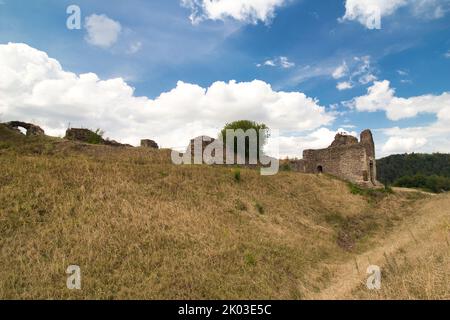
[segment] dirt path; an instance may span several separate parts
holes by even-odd
[[[425,250],[427,245],[431,245],[430,241],[420,241],[429,237],[431,231],[442,223],[447,223],[450,219],[450,194],[445,194],[426,199],[419,202],[415,205],[416,214],[406,220],[387,237],[379,242],[374,249],[368,251],[362,254],[357,255],[354,260],[343,264],[330,266],[334,271],[334,279],[330,286],[316,294],[312,294],[309,299],[352,299],[352,291],[360,285],[365,283],[367,279],[366,269],[370,265],[377,265],[382,268],[386,261],[385,257],[394,254],[401,248],[412,247],[405,251],[407,256],[413,258]]]
[[[394,187],[392,188],[394,191],[401,192],[407,192],[412,193],[414,192],[428,195],[432,196],[436,196],[438,194],[434,193],[428,192],[416,189],[407,188],[399,187]]]

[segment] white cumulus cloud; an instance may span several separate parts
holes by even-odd
[[[450,119],[450,92],[445,92],[440,95],[431,95],[431,94],[406,98],[395,97],[395,89],[390,87],[390,83],[387,79],[383,81],[376,81],[373,86],[369,87],[366,95],[355,98],[351,103],[358,111],[368,111],[370,112],[382,110],[386,111],[387,117],[391,120],[397,120],[414,117],[421,113],[434,113],[441,120]]]
[[[119,35],[122,31],[122,27],[120,23],[110,18],[105,15],[100,15],[95,14],[88,16],[85,20],[85,27],[87,31],[86,41],[91,44],[103,48],[109,48],[117,42]]]
[[[400,8],[407,6],[414,16],[426,19],[438,19],[443,17],[449,11],[450,5],[450,0],[345,0],[345,14],[341,20],[357,21],[369,29],[378,29],[382,26],[378,25],[382,18],[392,15]]]
[[[402,128],[395,127],[381,130],[389,138],[381,150],[383,155],[394,153],[413,152],[450,152],[450,92],[445,92],[439,95],[426,94],[424,95],[405,98],[396,96],[395,91],[390,85],[388,80],[376,81],[368,90],[366,95],[358,97],[352,100],[349,105],[359,111],[364,112],[385,111],[388,119],[395,121],[403,119],[416,117],[424,113],[434,114],[436,118],[435,122],[425,126],[410,127]]]
[[[227,18],[232,18],[239,21],[256,24],[259,21],[267,23],[274,17],[275,9],[283,5],[288,1],[284,0],[181,0],[181,4],[185,7],[190,8],[192,12],[190,18],[194,24],[206,19],[215,20],[224,20]]]
[[[337,133],[346,133],[357,137],[357,133],[353,131],[349,132],[341,128],[335,131],[327,128],[320,128],[307,134],[300,136],[282,136],[277,139],[278,145],[280,150],[280,154],[282,158],[286,157],[293,158],[301,158],[304,150],[311,149],[317,149],[326,148],[331,145]],[[275,153],[274,151],[271,151],[272,146],[270,142],[267,147],[267,151]]]
[[[398,153],[409,153],[418,150],[423,147],[427,143],[427,139],[422,137],[401,137],[395,136],[389,138],[382,148],[382,152],[385,154]]]
[[[334,114],[330,113],[314,99],[300,92],[274,91],[270,85],[262,81],[256,80],[249,82],[216,82],[207,88],[179,81],[173,90],[162,93],[155,99],[135,96],[134,89],[121,78],[102,80],[95,73],[79,74],[65,71],[57,60],[48,57],[46,53],[24,44],[9,43],[0,45],[0,113],[1,121],[19,120],[33,122],[43,127],[49,135],[63,135],[69,123],[74,127],[100,128],[106,131],[106,136],[119,141],[136,145],[143,138],[152,138],[165,147],[182,147],[188,144],[190,138],[204,134],[215,137],[225,123],[242,119],[247,119],[266,123],[270,128],[298,134],[312,131],[329,124],[334,120]]]
[[[394,13],[398,8],[403,6],[407,4],[407,0],[346,0],[345,5],[346,12],[342,20],[354,20],[359,22],[365,26],[370,29],[378,28],[380,27],[374,24],[374,19],[380,19],[385,16],[388,16]]]

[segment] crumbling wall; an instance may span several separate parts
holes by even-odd
[[[66,132],[65,139],[82,142],[92,144],[96,144],[107,145],[115,147],[133,147],[127,144],[122,144],[114,140],[103,139],[101,135],[88,129],[82,128],[69,128]]]
[[[304,172],[309,173],[327,173],[353,181],[363,181],[363,171],[367,170],[365,148],[357,144],[348,145],[339,147],[331,147],[326,149],[316,150],[309,150],[305,151],[306,158],[305,159]]]
[[[18,121],[12,121],[4,124],[6,125],[6,126],[14,130],[16,130],[21,131],[17,128],[24,128],[26,131],[26,135],[29,136],[38,136],[45,135],[45,133],[43,129],[36,125],[29,123]]]
[[[142,140],[141,141],[141,147],[148,148],[159,149],[159,148],[158,144],[154,141],[149,139],[144,139]]]
[[[292,170],[307,173],[326,173],[360,184],[370,186],[379,185],[376,179],[376,170],[375,147],[372,134],[370,130],[366,130],[361,133],[361,139],[360,141],[355,137],[349,135],[337,134],[331,145],[327,149],[311,150],[305,150],[303,154],[303,160],[290,161],[290,166]]]
[[[361,133],[360,138],[360,144],[364,147],[366,151],[367,159],[366,158],[367,163],[369,179],[373,184],[377,184],[377,176],[375,152],[375,144],[373,138],[373,136],[370,130],[366,130]]]

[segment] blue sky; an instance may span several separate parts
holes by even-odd
[[[61,64],[57,79],[65,78],[64,71],[73,74],[77,79],[57,87],[45,86],[48,91],[63,90],[62,95],[70,93],[73,103],[45,101],[36,96],[37,88],[43,88],[53,73],[48,70],[31,76],[33,84],[25,83],[30,94],[25,98],[13,89],[10,79],[5,79],[0,97],[8,97],[9,102],[0,102],[1,121],[17,117],[37,121],[50,132],[60,135],[67,123],[91,127],[102,126],[111,137],[135,144],[139,138],[154,138],[166,147],[181,147],[196,133],[213,134],[225,122],[245,117],[267,122],[272,128],[281,129],[281,155],[300,156],[303,149],[310,147],[326,147],[338,129],[344,129],[354,134],[368,127],[374,130],[378,155],[407,152],[450,152],[450,104],[449,92],[450,81],[450,2],[446,0],[334,0],[324,1],[302,0],[236,0],[232,3],[222,0],[208,5],[208,0],[190,0],[152,1],[134,0],[122,1],[2,0],[0,6],[0,42],[4,49],[2,65],[24,82],[24,75],[35,69],[23,66],[36,63],[37,52],[43,52]],[[81,10],[81,30],[69,30],[66,26],[68,5],[77,5]],[[108,83],[107,88],[115,92],[125,92],[111,99],[100,82],[121,78],[121,83]],[[97,78],[82,86],[81,74],[95,73]],[[22,48],[13,46],[19,43],[27,45],[32,50],[24,55]],[[22,60],[18,65],[10,61],[20,50]],[[89,102],[73,96],[72,91],[84,96],[92,95]],[[372,17],[379,18],[381,25],[374,28],[370,23]],[[138,108],[153,109],[150,114]],[[373,3],[380,6],[373,12]]]

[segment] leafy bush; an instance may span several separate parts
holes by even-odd
[[[87,139],[87,143],[92,144],[101,144],[103,141],[103,136],[104,132],[102,130],[98,129],[94,132],[90,132],[88,137]]]
[[[289,163],[282,163],[280,166],[280,171],[288,171],[286,172],[292,171],[292,169]]]

